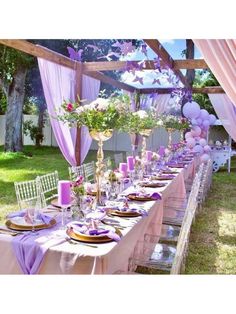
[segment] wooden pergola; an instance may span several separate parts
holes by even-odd
[[[41,46],[33,44],[25,40],[12,40],[0,39],[0,43],[7,46],[18,50],[36,57],[42,58],[66,67],[76,70],[77,79],[76,94],[81,98],[82,84],[82,75],[84,74],[120,89],[141,94],[149,94],[154,93],[163,94],[172,93],[170,92],[177,88],[136,88],[130,85],[112,78],[102,72],[105,71],[124,70],[127,64],[127,61],[78,62],[56,52]],[[193,93],[225,93],[222,86],[197,88],[192,88],[188,83],[184,75],[180,70],[183,69],[189,70],[194,69],[207,69],[209,68],[205,60],[201,59],[172,60],[173,59],[157,39],[144,39],[144,41],[156,54],[160,59],[160,66],[170,68],[176,76],[182,83],[185,88],[191,89]],[[150,70],[155,69],[154,61],[144,61],[140,60],[131,62],[138,65],[142,61],[143,66],[142,70]],[[81,136],[80,129],[77,130],[76,153],[76,158],[77,164],[80,164],[80,148]]]
[[[123,70],[128,63],[125,61],[108,61],[84,62],[84,63],[72,60],[65,56],[56,52],[41,46],[35,45],[25,40],[0,40],[0,43],[7,46],[21,51],[36,57],[42,58],[69,68],[76,69],[78,74],[78,86],[82,86],[79,83],[83,74],[89,76],[120,89],[122,89],[131,92],[137,92],[141,94],[157,93],[162,94],[170,93],[175,88],[136,88],[130,85],[112,78],[101,72],[104,71]],[[191,88],[186,81],[185,77],[180,70],[183,69],[207,69],[209,68],[205,60],[201,59],[172,60],[173,59],[157,39],[144,39],[145,43],[160,57],[160,66],[168,66],[185,87]],[[223,87],[219,86],[214,87],[192,88],[192,93],[224,93]],[[143,63],[143,70],[154,70],[155,66],[153,61],[147,61]],[[133,63],[139,64],[141,61],[134,61]]]

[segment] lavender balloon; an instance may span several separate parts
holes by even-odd
[[[202,146],[198,144],[193,147],[193,151],[197,153],[202,154],[203,152],[204,151]]]
[[[203,120],[201,118],[197,118],[196,120],[199,127],[201,125]]]
[[[183,107],[183,115],[187,118],[193,119],[198,117],[200,113],[200,107],[197,103],[193,101],[194,102],[187,102]]]
[[[209,152],[211,151],[211,147],[209,145],[205,145],[204,148],[204,152],[208,153]]]
[[[210,156],[207,154],[203,154],[201,157],[201,161],[205,163],[210,159]]]
[[[215,115],[214,114],[210,114],[209,117],[209,119],[210,125],[214,125],[215,121],[217,120]]]
[[[202,147],[206,146],[207,143],[205,139],[203,138],[202,137],[199,141],[199,143]]]
[[[186,141],[188,138],[192,138],[193,137],[191,132],[186,132],[185,137]]]
[[[189,148],[193,148],[195,144],[196,143],[194,138],[189,138],[185,141],[187,142],[186,146]]]
[[[204,120],[205,120],[209,118],[209,113],[206,111],[208,110],[202,109],[200,111],[200,116],[199,117]]]
[[[198,126],[194,126],[191,131],[192,135],[195,136],[200,136],[201,132],[201,128]]]
[[[204,127],[209,127],[210,123],[211,122],[207,119],[205,119],[202,124]]]

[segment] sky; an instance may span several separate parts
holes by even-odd
[[[156,88],[161,87],[165,88],[174,86],[168,81],[168,77],[166,75],[158,74],[151,70],[146,70],[144,71],[136,71],[136,75],[143,78],[143,85],[138,82],[133,82],[134,77],[131,73],[125,72],[122,76],[122,81],[137,88]],[[185,56],[180,55],[184,49],[186,49],[186,39],[163,39],[159,40],[163,46],[171,56],[174,59],[185,59]],[[143,60],[145,55],[140,51],[136,50],[135,52],[127,55],[119,60]],[[148,59],[150,60],[155,59],[156,55],[149,47],[147,48],[148,54]],[[195,59],[199,59],[203,57],[201,55],[195,46]],[[160,84],[157,83],[153,84],[154,79],[159,78]],[[187,71],[182,70],[183,74]],[[183,86],[180,82],[179,87]]]

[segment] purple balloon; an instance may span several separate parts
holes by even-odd
[[[197,118],[196,120],[199,126],[201,125],[203,120],[201,118]]]
[[[202,138],[199,140],[199,144],[204,147],[204,145],[205,147],[207,143],[205,139],[203,138]]]
[[[191,132],[186,132],[185,137],[186,141],[188,138],[192,138],[193,137]]]
[[[191,120],[191,123],[193,126],[198,125],[197,120],[195,118]]]
[[[187,102],[183,107],[183,115],[187,118],[193,119],[198,117],[200,113],[200,107],[196,102],[192,101],[193,102]]]
[[[209,127],[210,123],[208,119],[207,119],[203,121],[202,125],[205,127]]]
[[[210,159],[210,156],[207,154],[203,154],[201,157],[201,161],[205,163]]]
[[[209,152],[211,151],[211,147],[209,145],[205,145],[204,148],[204,152],[208,153]]]
[[[192,135],[195,136],[199,136],[201,133],[201,128],[198,126],[194,126],[191,131]]]
[[[205,120],[209,118],[209,113],[206,111],[208,110],[202,109],[200,111],[200,116],[199,117],[204,120]]]
[[[203,147],[200,145],[198,144],[194,146],[193,149],[194,152],[202,154],[203,152]]]
[[[209,117],[210,125],[214,125],[215,121],[217,120],[215,115],[214,114],[210,114]]]
[[[187,142],[186,146],[189,148],[193,148],[195,144],[196,143],[194,138],[190,138],[186,139],[186,144]]]

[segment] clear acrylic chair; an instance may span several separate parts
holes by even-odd
[[[82,165],[78,166],[74,166],[68,167],[69,175],[70,180],[73,181],[79,176],[81,176],[85,177],[84,170],[84,166]]]
[[[83,165],[84,171],[84,173],[85,181],[90,182],[94,182],[95,180],[95,163],[93,160],[92,162],[86,163]]]
[[[46,207],[46,201],[44,197],[44,194],[42,192],[38,177],[34,180],[19,182],[14,182],[14,184],[16,195],[18,205],[20,209],[21,210],[22,210],[28,207],[31,202],[34,201],[38,200],[39,198],[41,199],[41,203],[43,207]]]
[[[47,205],[50,201],[56,198],[57,198],[58,181],[59,181],[58,173],[59,172],[55,171],[51,173],[50,173],[40,176],[37,177],[39,181],[41,191],[44,196]]]
[[[166,199],[164,203],[164,209],[163,224],[178,226],[181,226],[185,215],[185,211],[195,211],[198,205],[198,194],[200,186],[201,178],[203,169],[203,165],[201,165],[194,179],[192,189],[188,198],[175,198],[171,197]]]

